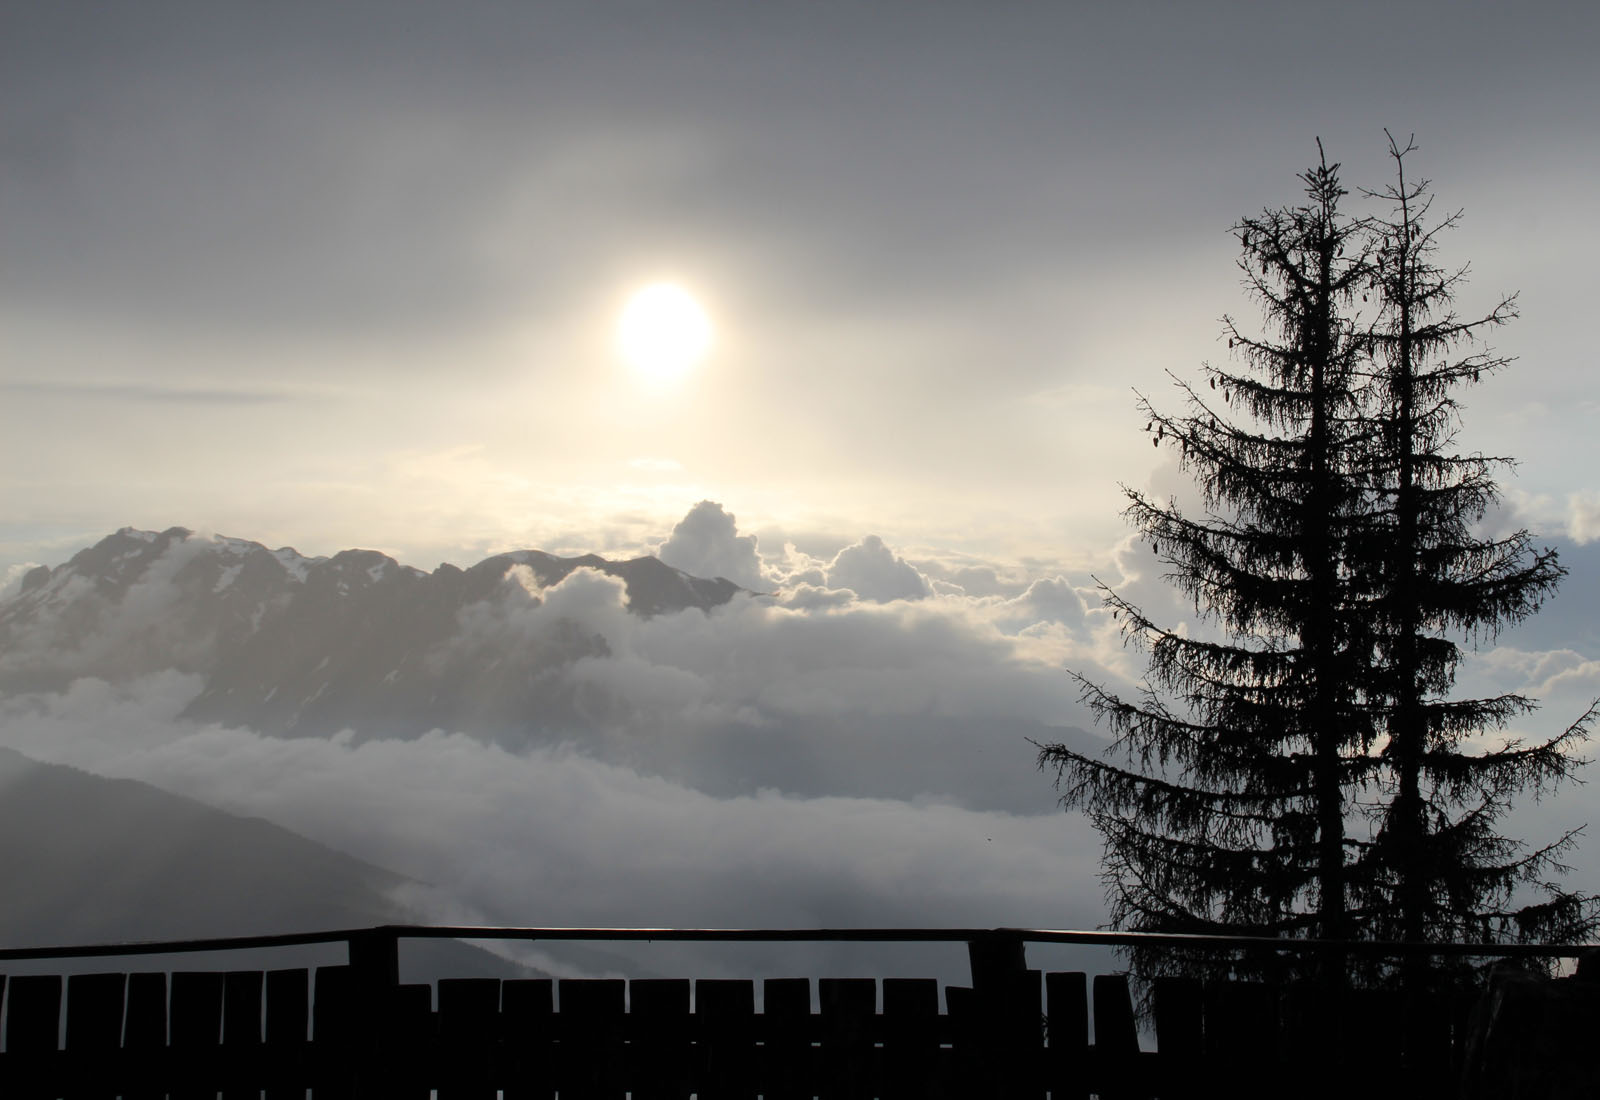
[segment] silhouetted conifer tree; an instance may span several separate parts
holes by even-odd
[[[1515,795],[1538,796],[1573,773],[1574,749],[1597,714],[1594,706],[1557,737],[1531,744],[1512,741],[1484,750],[1470,742],[1535,709],[1536,703],[1516,693],[1478,700],[1451,697],[1462,650],[1455,638],[1489,639],[1533,613],[1565,573],[1551,549],[1536,550],[1526,529],[1495,539],[1472,530],[1498,499],[1493,473],[1509,460],[1453,452],[1460,412],[1454,393],[1509,363],[1484,349],[1479,335],[1516,317],[1515,296],[1504,297],[1485,315],[1463,319],[1452,306],[1467,269],[1442,269],[1434,259],[1439,237],[1457,222],[1460,212],[1433,219],[1428,180],[1407,181],[1405,158],[1416,146],[1401,147],[1390,137],[1396,183],[1373,195],[1392,206],[1388,217],[1368,223],[1373,240],[1371,287],[1382,303],[1374,329],[1369,416],[1377,429],[1364,455],[1373,492],[1371,541],[1357,547],[1358,570],[1372,579],[1375,640],[1374,673],[1368,689],[1382,740],[1383,776],[1374,843],[1365,857],[1369,870],[1358,900],[1364,932],[1375,938],[1420,942],[1581,941],[1596,929],[1595,899],[1566,891],[1552,880],[1575,831],[1530,852],[1495,831]]]
[[[1340,214],[1339,168],[1324,161],[1302,176],[1308,201],[1242,221],[1236,228],[1246,286],[1264,310],[1267,332],[1256,337],[1225,317],[1225,333],[1244,369],[1206,368],[1203,389],[1179,382],[1188,406],[1182,415],[1166,415],[1140,397],[1155,442],[1173,445],[1204,495],[1204,511],[1196,516],[1127,488],[1127,517],[1163,562],[1208,629],[1192,635],[1161,626],[1110,589],[1104,595],[1129,640],[1150,652],[1146,691],[1139,701],[1127,701],[1080,677],[1085,699],[1116,736],[1123,764],[1086,757],[1060,745],[1041,746],[1040,767],[1056,770],[1065,805],[1084,808],[1105,838],[1104,876],[1114,926],[1132,930],[1277,935],[1346,936],[1346,790],[1366,766],[1370,735],[1359,691],[1369,640],[1344,561],[1352,523],[1363,524],[1366,499],[1356,455],[1367,445],[1357,385],[1365,342],[1351,319],[1351,301],[1372,279],[1358,226]],[[1141,969],[1160,969],[1153,954]]]

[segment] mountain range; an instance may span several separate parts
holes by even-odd
[[[535,591],[556,584],[578,568],[592,569],[624,581],[629,611],[645,615],[722,605],[742,589],[728,580],[695,578],[649,556],[616,563],[596,556],[558,557],[531,549],[495,555],[465,569],[444,563],[428,574],[372,550],[346,550],[329,557],[311,557],[237,538],[203,538],[178,526],[158,533],[123,528],[54,568],[41,566],[24,575],[16,595],[0,605],[0,692],[57,692],[84,675],[115,681],[168,669],[201,675],[205,683],[182,717],[242,726],[276,736],[327,736],[349,728],[359,736],[411,737],[435,728],[472,730],[519,747],[544,738],[559,739],[582,722],[573,686],[559,671],[579,658],[606,654],[606,640],[558,621],[547,631],[496,636],[492,653],[462,635],[463,616],[506,603],[537,606]]]
[[[324,558],[175,527],[159,532],[123,528],[57,566],[33,568],[0,607],[0,695],[60,692],[82,676],[119,683],[171,669],[194,677],[197,687],[178,717],[284,737],[413,739],[434,730],[463,733],[517,752],[560,745],[720,796],[772,790],[805,796],[934,797],[973,807],[1044,813],[1056,803],[1048,783],[1018,784],[1032,762],[1031,742],[1069,742],[1097,752],[1101,741],[1077,728],[996,714],[975,718],[926,708],[812,706],[803,711],[738,714],[739,696],[722,713],[702,707],[686,725],[672,726],[672,692],[695,676],[715,678],[744,666],[769,668],[781,696],[791,672],[783,654],[760,666],[731,644],[686,674],[671,651],[655,653],[653,665],[604,660],[613,648],[595,623],[608,622],[613,637],[630,632],[595,605],[546,607],[551,587],[586,569],[621,583],[627,612],[613,605],[611,614],[639,620],[695,609],[706,614],[749,592],[729,580],[694,577],[651,556],[616,562],[595,555],[560,557],[531,549],[493,555],[465,569],[446,564],[427,574],[376,551],[351,549]],[[634,690],[667,692],[667,705],[628,700],[605,674],[636,674]],[[643,724],[645,735],[616,736],[619,712]]]

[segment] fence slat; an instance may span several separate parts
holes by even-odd
[[[699,1035],[705,1054],[705,1069],[699,1093],[702,1100],[756,1100],[755,1080],[754,982],[749,980],[704,979],[695,982],[695,1012]]]
[[[172,1053],[170,1063],[174,1081],[168,1088],[174,1100],[215,1100],[218,1084],[216,1077],[219,1067],[216,1055],[221,1036],[223,974],[215,972],[174,972],[171,977],[169,1017],[169,1043]]]
[[[9,985],[5,1035],[7,1053],[37,1054],[57,1051],[58,1045],[62,991],[62,978],[55,975],[26,975],[12,977]]]
[[[810,980],[806,978],[770,978],[763,981],[763,1029],[761,1033],[765,1066],[765,1095],[772,1100],[794,1100],[813,1097],[816,1074],[813,1058],[813,1024]]]
[[[27,975],[12,977],[7,994],[5,1037],[7,1070],[19,1084],[6,1092],[22,1100],[52,1098],[57,1094],[44,1088],[57,1062],[62,991],[62,980],[59,976]]]
[[[1219,1079],[1219,1085],[1246,1099],[1274,1095],[1282,1090],[1277,1079],[1280,1064],[1278,988],[1258,982],[1230,982],[1210,983],[1207,989],[1205,1040],[1213,1072]]]
[[[1472,1013],[1478,998],[1477,993],[1458,991],[1448,995],[1446,1011],[1449,1015],[1451,1024],[1451,1043],[1449,1053],[1448,1071],[1450,1080],[1459,1081],[1463,1080]]]
[[[1139,1096],[1138,1034],[1126,974],[1095,975],[1092,983],[1095,1057],[1094,1061],[1099,1082],[1096,1091],[1110,1100]]]
[[[1086,1100],[1089,1094],[1088,1079],[1089,1020],[1087,975],[1083,972],[1052,972],[1045,976],[1047,1003],[1046,1024],[1047,1028],[1046,1083],[1054,1100]]]
[[[983,1029],[977,994],[973,988],[949,985],[945,989],[947,1015],[952,1043],[951,1060],[951,1073],[953,1090],[956,1095],[978,1095],[982,1092],[984,1074]]]
[[[124,1005],[127,979],[124,973],[76,974],[67,979],[66,1049],[75,1053],[98,1054],[119,1049],[121,1045]]]
[[[560,1036],[562,1049],[561,1100],[577,1097],[587,1100],[623,1100],[624,1089],[619,1079],[618,1069],[624,1049],[626,982],[615,979],[561,979],[558,984]]]
[[[1460,1065],[1452,1065],[1453,998],[1447,993],[1422,990],[1409,993],[1402,993],[1405,1042],[1405,1073],[1402,1079],[1408,1091],[1418,1095],[1443,1081],[1460,1081]]]
[[[130,1077],[136,1078],[137,1084],[123,1092],[125,1100],[159,1100],[165,1095],[168,1027],[167,996],[167,975],[163,973],[136,973],[129,974],[123,1033],[124,1058]]]
[[[75,1086],[70,1094],[73,1100],[112,1100],[121,1066],[121,1043],[127,975],[119,973],[73,975],[67,979],[67,996],[65,1048],[72,1056],[69,1071]]]
[[[1044,1100],[1044,1084],[1040,1073],[1044,1024],[1044,1016],[1041,1007],[1041,973],[1037,970],[1022,970],[995,975],[988,987],[978,987],[979,1005],[988,1022],[985,1046],[990,1060],[988,1075],[1005,1096]]]
[[[221,1037],[223,974],[214,972],[174,972],[171,977],[170,1044],[174,1049],[203,1050],[219,1045]]]
[[[290,1048],[308,1041],[309,973],[305,968],[272,970],[265,975],[266,997],[266,1014],[264,1028],[264,1036],[266,1044],[278,1048]]]
[[[1041,1072],[1045,1018],[1040,1003],[1041,976],[1038,970],[1004,971],[988,972],[974,989],[952,986],[945,988],[953,1043],[953,1072],[958,1094],[982,1092],[1010,1097],[1042,1097],[1045,1085]]]
[[[554,1100],[557,1076],[554,1044],[553,983],[551,979],[515,979],[502,982],[501,1026],[503,1043],[507,1054],[507,1078],[504,1088],[504,1100]]]
[[[884,1079],[881,1094],[886,1100],[944,1096],[940,1064],[938,987],[936,979],[889,978],[882,981],[884,1054]]]
[[[257,1100],[262,1086],[263,1061],[261,1056],[262,1036],[262,996],[265,974],[261,971],[230,971],[223,974],[222,1009],[222,1045],[226,1053],[222,1061],[223,1100]]]
[[[222,1043],[233,1053],[241,1053],[262,1043],[262,997],[265,974],[261,971],[230,971],[223,975],[223,994]]]
[[[870,978],[846,978],[842,979],[821,979],[819,983],[822,1035],[822,1050],[825,1066],[820,1094],[825,1100],[855,1100],[872,1096],[871,1080],[874,1018],[877,998],[876,981]]]
[[[353,1095],[358,1066],[354,1048],[356,1032],[354,1015],[357,1009],[354,974],[348,965],[316,967],[313,978],[313,998],[311,1015],[312,1047],[310,1066],[314,1100],[349,1100]]]
[[[1167,976],[1155,979],[1153,990],[1153,1011],[1161,1077],[1162,1095],[1182,1095],[1193,1090],[1203,1071],[1204,1045],[1204,1001],[1201,981],[1192,978]]]
[[[437,1038],[436,1018],[433,1009],[433,988],[425,983],[393,985],[383,997],[383,1017],[374,1052],[381,1072],[374,1073],[375,1092],[389,1100],[429,1100],[432,1082],[438,1079]]]
[[[439,1052],[437,1090],[439,1100],[495,1100],[497,1084],[494,1074],[498,1067],[500,981],[491,977],[438,980],[439,1024]]]
[[[1397,1023],[1403,1019],[1405,1005],[1399,990],[1362,989],[1346,991],[1347,1019],[1363,1021],[1391,1021],[1386,1030],[1384,1041],[1368,1043],[1363,1049],[1362,1060],[1364,1068],[1377,1082],[1404,1082],[1404,1054],[1401,1029]]]
[[[687,1100],[692,1090],[690,1068],[691,1044],[690,1016],[691,984],[688,979],[638,979],[629,983],[629,1005],[630,1081],[634,1100]]]
[[[303,968],[269,970],[265,975],[265,1012],[263,1024],[263,1076],[267,1100],[304,1100],[304,1092],[309,1076],[307,1041],[309,1016],[309,972]]]

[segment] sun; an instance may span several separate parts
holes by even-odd
[[[631,296],[619,317],[616,328],[617,347],[622,357],[641,375],[653,382],[677,381],[705,357],[711,345],[712,329],[708,315],[695,298],[678,284],[662,282],[643,287]]]

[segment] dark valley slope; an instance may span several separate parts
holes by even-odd
[[[0,910],[0,947],[44,947],[260,935],[355,928],[426,919],[397,902],[391,893],[408,880],[261,819],[238,817],[136,781],[103,778],[74,768],[37,762],[0,746],[0,883],[6,884]],[[195,969],[339,964],[345,961],[342,947],[319,947],[0,963],[0,973],[87,971],[114,969]],[[407,941],[401,955],[405,980],[424,981],[443,976],[527,977],[536,973],[469,944],[445,940]]]
[[[237,817],[136,781],[104,778],[69,767],[38,763],[10,749],[0,747],[0,882],[8,884],[0,911],[0,943],[10,946],[265,934],[394,922],[407,916],[389,895],[406,880],[263,820]]]

